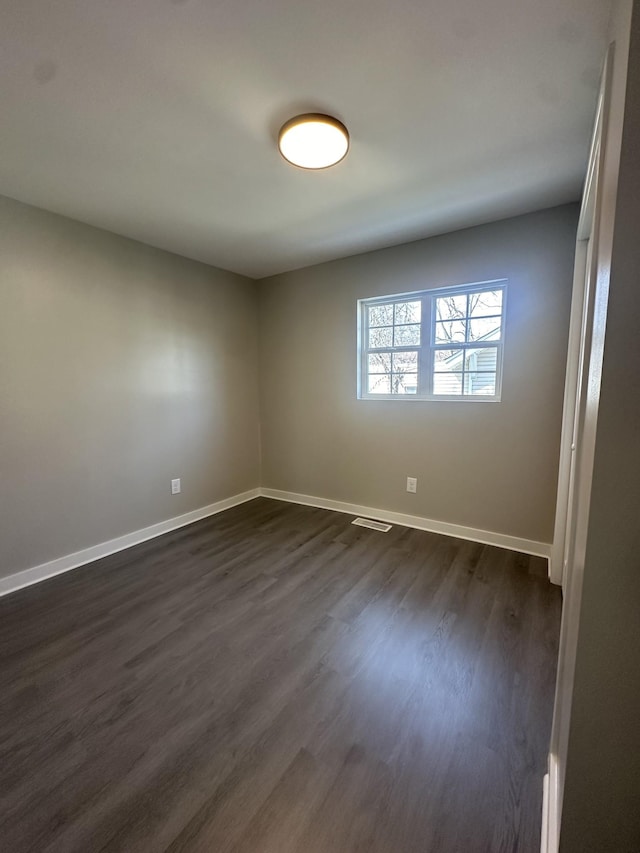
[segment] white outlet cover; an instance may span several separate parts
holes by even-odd
[[[171,480],[171,494],[177,494],[181,492],[181,482],[180,478]]]
[[[412,493],[416,493],[417,489],[417,478],[407,477],[407,491]]]

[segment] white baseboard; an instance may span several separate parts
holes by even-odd
[[[0,597],[22,588],[95,561],[104,557],[192,523],[253,499],[260,496],[260,489],[255,488],[192,511],[71,554],[13,574],[0,579]]]
[[[445,522],[333,500],[262,487],[260,493],[264,497],[336,511],[358,516],[363,516],[385,522],[405,526],[511,550],[549,559],[551,548],[549,544],[512,536]]]
[[[543,803],[541,837],[541,853],[558,853],[559,841],[559,781],[557,759],[551,752],[548,759],[548,772],[543,779]]]
[[[4,595],[62,573],[79,567],[220,512],[260,496],[300,504],[371,518],[382,521],[490,545],[542,557],[549,559],[551,545],[530,540],[449,523],[323,498],[266,488],[256,488],[190,512],[164,521],[111,540],[21,571],[0,579],[0,596]]]

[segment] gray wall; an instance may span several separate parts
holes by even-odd
[[[263,486],[364,504],[547,542],[552,532],[576,211],[569,206],[285,274],[259,284],[6,199],[0,199],[0,576],[7,575],[211,503],[260,484],[260,430],[262,428]],[[510,279],[502,403],[452,403],[356,401],[356,298],[501,277]],[[417,496],[405,493],[405,476],[419,477]],[[170,496],[170,478],[182,477],[183,494]],[[260,370],[257,349],[258,306],[261,314]],[[258,372],[261,377],[261,428],[258,415]]]
[[[552,539],[577,210],[571,205],[275,276],[260,282],[262,486],[392,510],[549,543]],[[357,401],[356,396],[356,302],[359,298],[505,277],[509,278],[502,403],[391,401]],[[405,492],[407,475],[419,477],[416,496]]]
[[[605,337],[588,534],[560,842],[561,853],[638,853],[640,846],[640,320],[640,3],[634,2],[626,100]]]
[[[6,199],[0,200],[0,577],[58,557],[259,486],[259,445],[255,284],[246,279],[172,255]],[[170,478],[182,477],[182,495],[170,496]]]

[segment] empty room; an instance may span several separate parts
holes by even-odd
[[[0,24],[0,851],[17,853],[640,853],[640,4],[640,0],[326,0],[131,0],[2,0]]]

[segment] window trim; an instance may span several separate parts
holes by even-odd
[[[503,361],[506,327],[506,314],[508,283],[506,278],[385,295],[378,297],[362,298],[357,300],[357,399],[362,400],[428,402],[455,402],[488,403],[501,401],[503,370]],[[455,346],[449,342],[442,344],[435,344],[435,326],[436,320],[435,299],[451,295],[459,295],[498,289],[502,290],[501,333],[500,340],[490,342],[496,349],[496,395],[446,395],[433,393],[433,354],[439,349],[459,349],[463,351],[486,348],[481,342],[457,342]],[[379,394],[369,393],[365,390],[368,373],[368,358],[369,350],[365,345],[368,339],[368,306],[392,304],[404,301],[421,301],[421,342],[419,346],[381,348],[388,352],[418,351],[418,376],[426,377],[426,392],[413,394]],[[425,343],[423,337],[426,331],[430,339]]]

